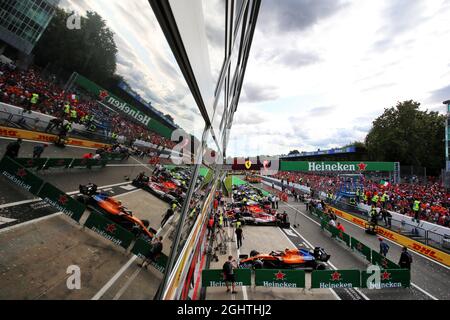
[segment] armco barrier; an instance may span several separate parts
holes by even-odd
[[[320,270],[316,271],[313,271],[311,275],[311,288],[352,288],[361,286],[361,274],[359,270]]]
[[[226,285],[224,279],[223,271],[219,269],[212,269],[208,270],[202,270],[202,287],[222,287]],[[234,269],[236,281],[235,284],[237,286],[251,286],[251,269]]]
[[[43,199],[47,203],[68,216],[78,222],[86,209],[85,205],[77,201],[52,185],[48,183],[45,183],[39,192],[37,196]]]
[[[151,251],[152,246],[149,242],[145,240],[140,238],[135,243],[132,249],[131,248],[131,252],[137,256],[142,259],[146,259],[149,255]],[[167,256],[161,253],[159,257],[154,261],[150,261],[151,266],[152,265],[158,270],[162,273],[164,273],[167,264],[168,258]]]
[[[44,183],[43,180],[33,174],[15,161],[8,157],[4,157],[0,162],[0,170],[2,175],[7,179],[16,185],[35,195],[37,195]]]
[[[92,211],[85,223],[84,226],[92,230],[103,237],[122,247],[126,249],[130,246],[131,243],[134,238],[133,234],[96,211]]]
[[[426,245],[388,229],[378,226],[376,230],[378,234],[401,245],[405,246],[438,262],[445,264],[446,266],[450,266],[450,254],[448,254],[432,247]],[[366,227],[367,221],[335,208],[330,206],[330,207],[336,215],[346,220],[354,223],[362,227]]]
[[[274,288],[305,288],[305,270],[289,270],[267,269],[256,269],[255,272],[255,286],[269,287]]]

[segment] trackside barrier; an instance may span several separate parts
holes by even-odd
[[[358,270],[316,270],[311,272],[311,285],[309,289],[348,288],[367,288],[372,289],[381,288],[405,288],[410,287],[410,270],[406,269],[381,269],[378,278],[372,276],[377,274]],[[302,270],[257,269],[253,271],[250,269],[235,269],[236,281],[236,286],[248,286],[278,288],[306,288],[305,282],[306,272]],[[225,286],[223,271],[216,269],[202,270],[202,287],[220,287]],[[252,271],[254,274],[254,282],[252,285]],[[375,280],[381,280],[377,284]]]
[[[81,217],[86,210],[86,206],[66,194],[51,184],[42,180],[26,169],[20,164],[8,157],[4,157],[0,162],[0,174],[13,183],[25,190],[42,199],[42,200],[79,223]],[[121,226],[106,217],[99,211],[95,210],[91,210],[90,215],[83,225],[97,233],[103,237],[124,248],[128,249],[135,238],[133,234]],[[144,259],[151,247],[145,240],[138,238],[131,251]],[[161,254],[156,261],[151,263],[157,269],[163,272],[167,262],[167,256]]]
[[[331,236],[339,241],[343,242],[345,245],[358,253],[362,254],[368,262],[377,265],[384,267],[382,268],[397,269],[401,268],[397,264],[382,256],[376,251],[371,249],[366,245],[357,239],[353,237],[331,225],[329,223],[330,218],[325,213],[314,207],[311,211],[313,214],[320,218],[321,224],[321,228],[330,232]]]
[[[131,250],[131,252],[137,256],[142,259],[146,259],[149,255],[151,251],[152,247],[152,245],[147,241],[141,238],[137,239],[134,245]],[[151,266],[152,265],[158,270],[162,273],[164,273],[167,264],[168,258],[167,256],[161,253],[155,260],[156,261],[150,261]]]
[[[224,279],[224,275],[222,269],[211,269],[207,270],[202,270],[202,287],[221,287],[226,286]],[[251,286],[251,269],[234,269],[235,275],[235,281],[236,279],[235,286]]]
[[[87,168],[89,169],[93,167],[105,167],[109,160],[102,159],[98,160],[94,159],[85,159],[63,158],[40,158],[36,159],[32,158],[19,158],[14,160],[26,168],[38,170],[46,170],[52,168]]]

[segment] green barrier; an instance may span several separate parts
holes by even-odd
[[[349,288],[360,287],[361,283],[361,278],[359,270],[317,270],[312,272],[311,277],[311,288]]]
[[[400,267],[395,263],[383,256],[378,252],[374,250],[372,250],[372,261],[371,261],[373,265],[377,265],[383,268],[384,269],[400,269]]]
[[[49,159],[45,158],[19,158],[14,160],[16,161],[16,162],[26,168],[32,168],[38,170],[42,169],[47,161]]]
[[[53,159],[48,159],[47,163],[45,165],[44,169],[55,168],[60,168],[65,167],[63,168],[68,168],[71,163],[72,163],[73,159],[74,158],[51,158]]]
[[[362,243],[358,240],[352,237],[351,240],[351,247],[354,251],[355,250],[364,256],[370,263],[371,261],[371,252],[372,250],[367,246]]]
[[[37,196],[41,198],[44,201],[73,219],[78,222],[83,214],[86,208],[86,206],[67,195],[49,183],[45,183]]]
[[[361,282],[362,288],[376,289],[391,288],[406,288],[410,287],[411,277],[410,270],[406,269],[388,269],[384,270],[381,270],[380,279],[380,283],[375,285],[375,281],[370,281],[368,284],[368,280],[371,275],[365,271],[361,271]]]
[[[44,182],[43,180],[33,174],[29,171],[24,168],[19,164],[10,158],[5,156],[0,162],[0,167],[1,175],[10,181],[29,192],[35,195],[37,195]]]
[[[349,247],[350,247],[350,236],[344,232],[337,229],[336,227],[330,226],[332,236],[339,240],[343,242]]]
[[[108,161],[107,160],[103,160],[99,159],[100,160],[94,159],[89,159],[87,164],[87,168],[98,167],[105,167]]]
[[[131,250],[132,253],[136,255],[140,258],[145,260],[147,256],[149,256],[151,249],[151,244],[147,241],[143,239],[139,238],[136,242]],[[158,270],[163,273],[165,272],[166,265],[167,265],[168,258],[165,254],[160,254],[160,256],[155,260],[157,261],[150,261],[150,264],[156,268]]]
[[[268,287],[283,288],[305,288],[305,270],[283,270],[271,269],[273,270],[265,269],[256,269],[255,272],[255,285],[258,286]]]
[[[213,270],[202,270],[202,287],[222,287],[226,285],[224,280],[223,271],[215,269]],[[236,286],[251,286],[251,269],[234,269],[236,282],[235,283]]]
[[[107,160],[116,161],[122,161],[125,157],[127,155],[123,154],[120,154],[121,153],[117,154],[108,154],[106,157]]]
[[[84,226],[92,230],[107,239],[120,246],[124,248],[128,248],[134,238],[133,234],[117,224],[100,214],[93,210],[84,225]]]
[[[88,166],[88,160],[92,160],[90,159],[74,159],[71,165],[70,164],[70,168],[87,168]]]

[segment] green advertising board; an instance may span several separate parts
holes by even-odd
[[[49,183],[45,183],[38,195],[44,201],[73,219],[78,222],[83,214],[86,208],[86,206],[67,195]]]
[[[18,158],[20,159],[15,159],[16,162],[26,168],[31,168],[39,170],[42,169],[42,168],[47,161],[47,158]]]
[[[109,92],[88,79],[78,74],[77,73],[75,83],[91,93],[105,104],[111,107],[124,113],[130,117],[134,119],[146,127],[153,131],[154,131],[163,136],[170,139],[173,130],[166,126],[162,124],[158,121],[150,117],[143,113],[134,106],[129,104],[115,96]]]
[[[88,168],[89,160],[92,160],[90,159],[74,159],[71,165],[70,164],[70,168]]]
[[[352,237],[351,240],[351,248],[356,251],[363,255],[370,263],[371,261],[371,251],[372,251],[369,247],[362,243],[358,240]]]
[[[394,288],[406,288],[410,287],[411,281],[411,277],[410,270],[406,269],[388,269],[384,270],[381,270],[379,279],[372,277],[368,283],[369,277],[374,273],[370,274],[365,271],[361,271],[361,284],[363,288],[375,289]]]
[[[131,248],[131,252],[140,258],[145,260],[147,256],[149,256],[152,247],[150,243],[147,241],[141,238],[139,238],[135,243],[132,249]],[[165,268],[167,264],[168,258],[165,254],[161,254],[160,255],[156,260],[157,261],[150,261],[150,264],[156,268],[158,270],[163,273],[165,272]]]
[[[266,269],[256,269],[255,272],[255,285],[258,286],[277,288],[305,288],[305,270],[288,270]]]
[[[223,271],[218,269],[213,269],[209,270],[202,270],[202,287],[221,287],[226,286],[223,275]],[[251,269],[234,269],[235,274],[236,282],[235,281],[236,286],[251,286]]]
[[[317,270],[312,272],[311,277],[311,288],[349,288],[360,287],[361,282],[360,271],[358,270]]]
[[[344,232],[340,230],[339,230],[335,227],[330,225],[328,228],[328,229],[331,233],[332,237],[337,239],[343,242],[348,246],[350,247],[350,236]]]
[[[48,160],[44,168],[44,169],[55,168],[60,168],[65,167],[63,168],[68,168],[71,163],[72,163],[73,159],[74,158],[51,158],[53,159],[48,159]]]
[[[4,157],[0,162],[0,171],[2,176],[3,176],[11,182],[18,186],[35,195],[37,195],[44,182],[43,180],[33,174],[15,161],[8,157]]]
[[[312,161],[280,161],[280,171],[293,171],[316,172],[340,172],[359,173],[371,171],[381,171],[390,172],[394,171],[394,162],[350,162]]]
[[[373,265],[377,265],[385,269],[400,269],[399,265],[396,264],[380,254],[380,253],[374,250],[372,250],[372,261],[371,261]]]
[[[119,225],[108,219],[99,213],[94,211],[93,211],[85,222],[84,226],[92,230],[103,237],[124,248],[128,248],[134,238],[134,235]]]

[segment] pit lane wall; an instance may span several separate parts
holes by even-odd
[[[412,250],[413,250],[430,258],[447,266],[450,266],[450,255],[446,253],[432,247],[426,245],[402,235],[391,230],[378,226],[377,229],[377,233],[382,236],[397,243],[407,247]],[[348,221],[358,225],[365,228],[367,221],[363,219],[328,205],[333,211],[336,215]]]
[[[39,132],[20,129],[0,126],[0,136],[11,138],[20,138],[28,140],[38,141],[46,143],[52,143],[58,139],[56,135]],[[69,138],[66,144],[70,145],[96,149],[111,146],[108,144],[102,143],[80,139],[73,138]]]

